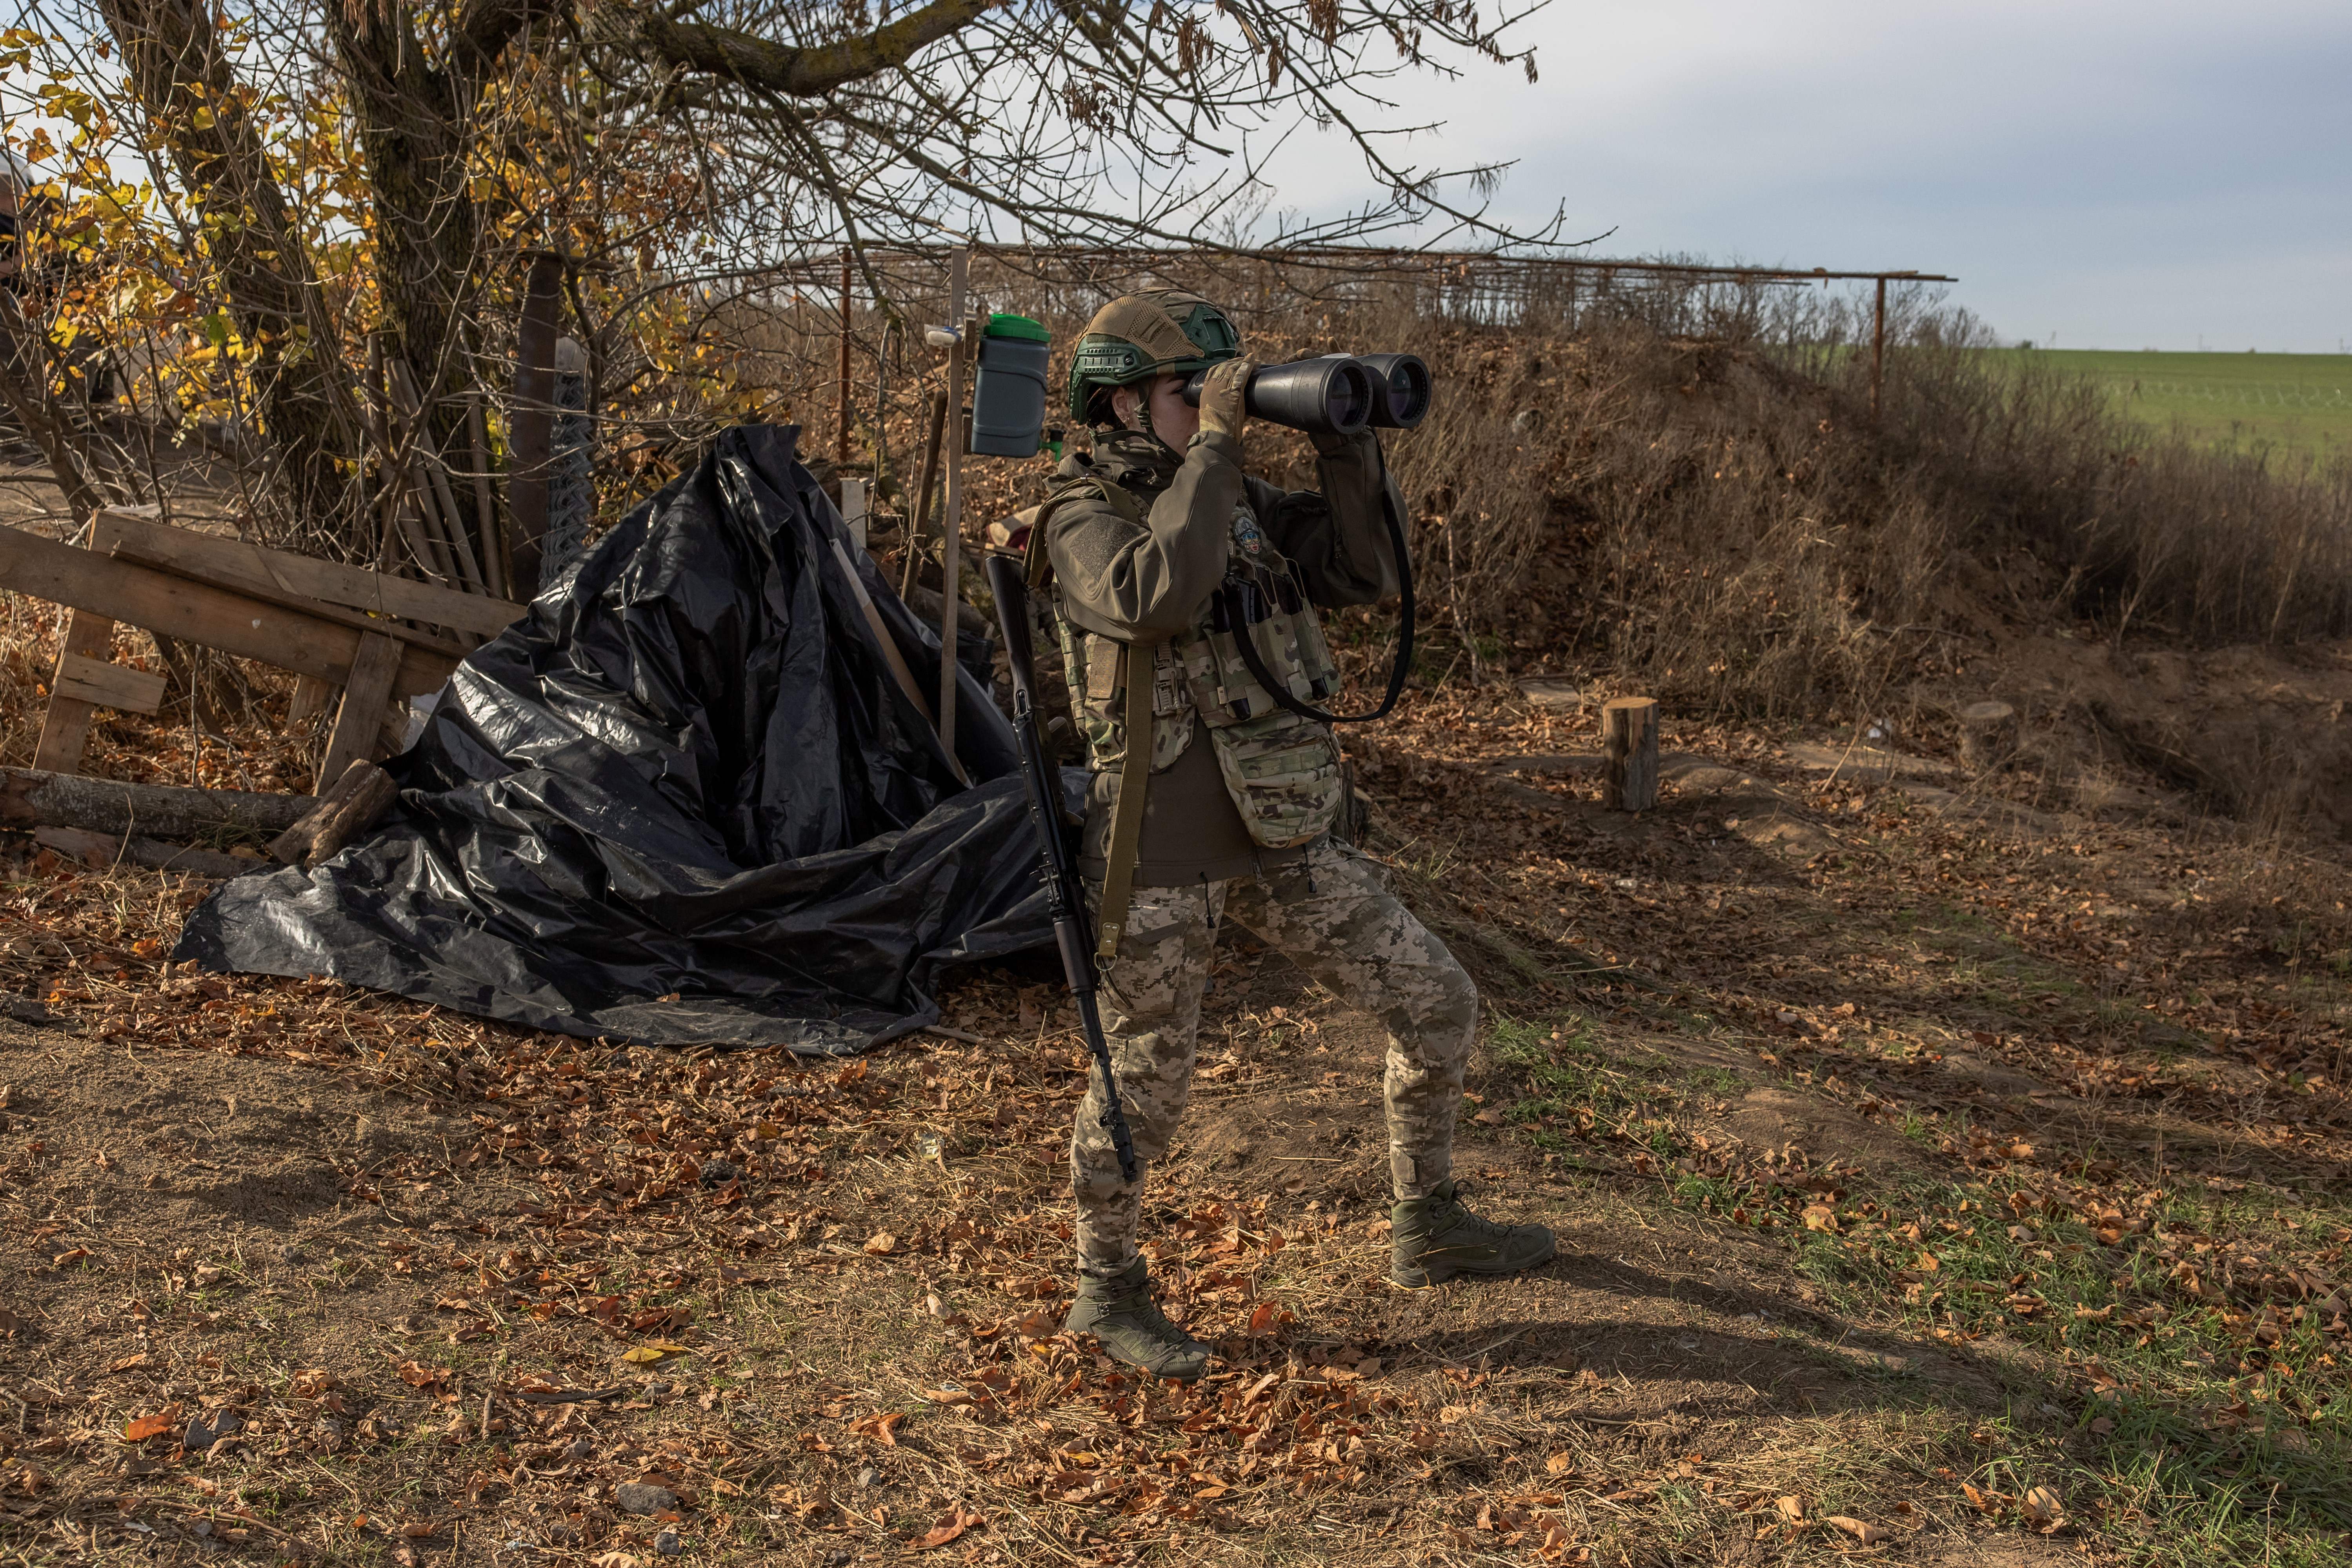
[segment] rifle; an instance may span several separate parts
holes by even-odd
[[[1108,1131],[1124,1181],[1133,1182],[1137,1175],[1136,1156],[1096,997],[1097,979],[1089,944],[1086,890],[1066,832],[1057,769],[1049,762],[1044,746],[1034,688],[1034,651],[1030,637],[1026,586],[1021,557],[992,552],[985,557],[985,570],[1004,640],[1013,689],[1013,725],[1032,819],[1040,842],[1040,865],[1055,938],[1083,1031],[1102,1079],[1107,1105],[1099,1123]]]

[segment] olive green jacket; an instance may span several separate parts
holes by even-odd
[[[1272,546],[1295,565],[1309,598],[1325,608],[1376,603],[1398,592],[1396,565],[1380,509],[1381,459],[1373,435],[1316,437],[1322,489],[1286,492],[1243,473],[1240,442],[1229,436],[1203,431],[1181,458],[1161,442],[1139,432],[1120,432],[1098,437],[1092,456],[1071,454],[1056,469],[1056,487],[1088,477],[1118,486],[1148,509],[1139,521],[1095,494],[1081,493],[1052,509],[1045,545],[1066,614],[1081,628],[1121,642],[1157,641],[1190,628],[1225,573],[1234,512],[1244,501]],[[1401,521],[1403,500],[1388,479]]]

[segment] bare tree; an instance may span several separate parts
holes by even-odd
[[[48,0],[93,6],[83,31],[111,33],[121,77],[85,59],[83,76],[120,91],[130,139],[191,215],[170,243],[184,286],[216,296],[250,349],[242,372],[294,511],[362,555],[394,530],[360,504],[363,467],[401,470],[405,443],[444,453],[466,447],[464,388],[502,381],[523,251],[557,251],[597,377],[635,375],[641,366],[609,366],[613,329],[662,291],[718,279],[745,288],[823,249],[936,240],[950,233],[1018,244],[1327,244],[1412,226],[1426,237],[1549,240],[1505,231],[1486,216],[1498,167],[1452,169],[1413,162],[1387,87],[1402,74],[1487,63],[1534,71],[1531,55],[1508,42],[1523,0],[258,0],[241,16],[187,0]],[[1266,160],[1292,135],[1321,131],[1350,140],[1378,195],[1352,211],[1255,229]],[[364,195],[339,216],[310,211],[320,126],[334,128],[364,174]],[[402,435],[362,375],[369,330],[422,416]],[[328,276],[323,249],[357,245],[366,279]]]

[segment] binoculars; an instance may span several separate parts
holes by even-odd
[[[1432,379],[1423,361],[1411,353],[1376,353],[1356,356],[1335,354],[1256,369],[1244,387],[1244,405],[1249,416],[1312,433],[1353,435],[1368,427],[1411,429],[1425,418],[1432,402]],[[1183,387],[1184,401],[1197,407],[1209,370],[1194,374]]]

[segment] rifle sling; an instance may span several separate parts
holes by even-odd
[[[1153,748],[1152,691],[1155,658],[1152,647],[1141,644],[1120,645],[1119,659],[1124,678],[1124,755],[1106,860],[1103,890],[1097,915],[1099,932],[1097,960],[1107,963],[1117,957],[1131,898],[1133,876],[1143,822]]]

